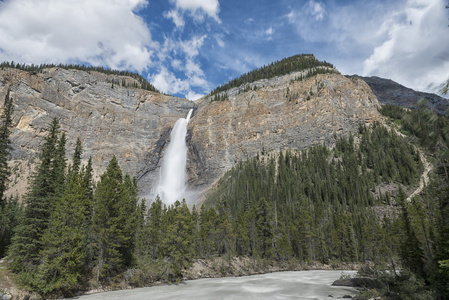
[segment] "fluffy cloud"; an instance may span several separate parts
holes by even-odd
[[[325,5],[320,2],[316,2],[313,0],[309,0],[309,1],[305,6],[305,11],[309,14],[313,16],[316,20],[321,20],[324,18],[325,10]]]
[[[162,92],[167,93],[172,93],[174,94],[183,92],[188,91],[190,87],[189,83],[178,78],[171,72],[165,67],[161,67],[160,72],[149,77],[154,86]]]
[[[9,0],[0,3],[0,61],[8,61],[12,60],[28,63],[58,63],[85,62],[95,65],[100,65],[118,69],[131,69],[141,72],[151,65],[151,56],[156,46],[152,41],[150,33],[144,21],[134,13],[147,4],[147,0],[129,0],[121,1],[99,0],[95,1],[85,0],[71,1],[49,0],[24,0],[18,1]]]
[[[171,0],[171,2],[175,4],[177,9],[184,11],[188,11],[195,19],[199,21],[203,21],[205,14],[214,19],[219,23],[222,23],[218,16],[219,10],[219,4],[218,0]]]
[[[397,14],[385,20],[379,31],[387,31],[388,37],[379,45],[375,47],[371,55],[364,63],[364,74],[369,75],[375,75],[390,78],[404,85],[423,90],[434,91],[438,85],[449,77],[449,39],[443,37],[449,37],[448,16],[444,0],[409,0],[401,14]]]
[[[164,42],[159,51],[160,64],[158,72],[149,76],[150,81],[161,91],[165,93],[186,95],[189,100],[195,100],[203,95],[192,90],[198,89],[205,93],[210,89],[210,83],[205,79],[205,75],[200,66],[199,63],[195,62],[195,58],[199,55],[199,51],[207,37],[205,34],[200,36],[194,36],[190,39],[186,40],[176,40],[166,37]],[[170,65],[173,69],[169,70],[166,65]]]
[[[333,62],[342,73],[351,74],[374,75],[391,79],[411,88],[435,92],[435,88],[449,77],[449,39],[443,38],[449,36],[449,10],[445,8],[446,0],[408,0],[403,2],[373,1],[359,1],[351,5],[337,5],[329,1],[326,7],[318,1],[311,0],[300,9],[292,9],[285,17],[289,24],[295,28],[298,35],[304,42],[315,46],[320,43],[323,49],[324,58]]]
[[[167,12],[164,12],[163,16],[168,19],[171,19],[174,23],[177,28],[183,28],[185,24],[185,22],[180,11],[178,10],[171,10]]]
[[[204,79],[204,75],[199,66],[189,60],[183,68],[187,75],[187,78],[182,79],[177,77],[173,72],[162,66],[159,72],[149,77],[149,78],[154,85],[156,87],[162,92],[172,94],[184,94],[187,99],[192,100],[197,100],[205,94],[198,93],[192,90],[196,86],[208,86],[208,82]]]

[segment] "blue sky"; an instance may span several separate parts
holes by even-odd
[[[375,1],[359,0],[352,1],[322,0],[76,0],[5,0],[0,2],[0,61],[12,61],[26,63],[83,63],[139,72],[161,91],[190,99],[197,99],[217,86],[246,72],[282,58],[301,53],[312,53],[319,59],[333,63],[342,74],[374,75],[392,79],[414,89],[435,92],[440,84],[449,78],[449,11],[444,0],[379,0]]]

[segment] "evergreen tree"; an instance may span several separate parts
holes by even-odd
[[[40,253],[43,249],[42,236],[48,226],[49,219],[53,212],[55,199],[56,194],[63,189],[58,185],[62,180],[55,181],[53,180],[60,170],[61,172],[60,164],[62,161],[59,157],[59,163],[55,162],[58,156],[64,151],[63,146],[65,143],[63,138],[58,144],[59,123],[55,117],[48,129],[48,134],[42,147],[40,157],[40,161],[33,176],[25,198],[25,205],[24,216],[15,231],[15,235],[13,239],[9,254],[11,261],[10,267],[15,272],[21,272],[22,274],[29,275],[28,271],[34,270],[40,259]],[[63,174],[59,174],[62,178],[64,180]]]
[[[161,199],[157,196],[156,200],[152,203],[149,209],[148,214],[148,238],[147,236],[149,247],[149,254],[153,260],[163,257],[162,256],[161,246],[163,237],[163,218],[165,214],[165,210],[162,203]]]
[[[9,90],[6,95],[3,111],[1,115],[0,132],[0,257],[4,256],[11,242],[11,239],[16,222],[16,218],[12,214],[17,208],[17,202],[12,199],[8,200],[4,194],[7,189],[8,184],[11,173],[8,163],[10,152],[12,148],[10,144],[10,136],[12,121],[12,116],[14,108],[13,105],[13,100],[9,98]]]
[[[92,229],[95,235],[94,240],[97,260],[96,280],[109,280],[123,268],[124,264],[121,249],[128,241],[129,237],[125,236],[120,223],[123,218],[120,213],[123,202],[123,195],[124,193],[122,172],[118,164],[116,157],[114,156],[109,163],[106,171],[100,177],[94,197],[94,209]]]
[[[269,206],[266,200],[263,197],[259,202],[258,208],[255,208],[256,224],[256,234],[257,248],[257,252],[261,257],[266,258],[272,258],[274,254],[273,251],[273,219],[272,210]]]
[[[416,274],[422,276],[424,275],[424,266],[423,261],[424,255],[422,250],[421,245],[412,226],[411,221],[408,210],[408,207],[405,194],[401,188],[398,193],[396,197],[396,202],[400,205],[401,209],[401,216],[403,231],[403,235],[401,241],[401,250],[400,254],[404,266]]]
[[[123,197],[119,213],[119,223],[121,227],[122,234],[127,237],[122,246],[120,250],[122,256],[124,265],[128,266],[132,264],[133,260],[133,253],[135,249],[136,239],[135,241],[138,224],[138,218],[139,214],[138,207],[138,201],[137,184],[135,180],[133,181],[130,176],[126,173],[123,183]]]
[[[5,207],[0,207],[0,257],[4,257],[7,253],[8,249],[13,237],[14,230],[19,223],[22,217],[23,212],[23,208],[20,202],[18,196],[11,196],[7,199]]]
[[[46,293],[57,291],[66,294],[76,290],[86,274],[86,249],[87,233],[84,225],[85,219],[85,192],[78,173],[74,173],[69,182],[64,196],[56,206],[55,211],[50,221],[48,228],[42,238],[44,250],[41,252],[42,262],[39,268],[40,285],[39,290]]]
[[[191,250],[190,250],[192,242],[193,226],[190,212],[184,199],[183,202],[176,201],[172,207],[173,217],[168,227],[167,233],[163,241],[163,245],[165,250],[165,254],[170,263],[169,268],[178,282],[182,276],[182,271],[190,265],[191,259]]]
[[[71,177],[73,173],[79,173],[81,166],[81,157],[83,149],[82,148],[81,142],[79,138],[77,138],[76,144],[73,157],[72,160],[72,164],[69,168],[67,178],[69,182]]]
[[[13,100],[9,98],[9,89],[5,98],[3,111],[1,115],[0,132],[0,208],[4,208],[6,204],[6,199],[4,195],[11,173],[8,163],[10,152],[12,148],[10,144],[10,137],[12,122],[12,116],[14,109]]]

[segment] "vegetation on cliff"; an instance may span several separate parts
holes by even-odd
[[[449,158],[448,119],[430,112],[422,105],[419,110],[408,111],[392,106],[385,106],[382,111],[402,131],[413,138],[405,138],[376,122],[370,127],[361,126],[356,134],[345,138],[336,136],[334,149],[319,144],[304,151],[289,150],[278,153],[260,153],[258,157],[240,162],[224,176],[199,210],[189,210],[185,201],[178,201],[167,207],[158,198],[149,206],[138,198],[135,180],[123,174],[114,156],[98,183],[93,182],[92,162],[81,165],[82,144],[77,140],[72,165],[68,166],[65,157],[66,136],[61,132],[56,118],[49,126],[41,150],[38,164],[22,208],[15,198],[2,200],[2,241],[11,240],[3,248],[8,251],[9,266],[24,286],[43,295],[70,295],[82,288],[118,284],[125,281],[127,285],[140,286],[158,280],[167,281],[180,280],[194,259],[222,257],[224,269],[231,268],[231,258],[237,256],[275,263],[319,261],[323,263],[373,261],[379,266],[388,265],[394,269],[380,277],[382,288],[374,293],[392,296],[402,293],[443,298],[448,296],[449,260],[448,190],[449,180],[447,169]],[[420,195],[408,201],[405,192],[415,188],[423,168],[420,153],[413,143],[434,157],[435,172],[430,183]],[[4,239],[4,224],[10,219],[8,239]]]
[[[216,96],[212,99],[216,101],[226,99],[227,95],[222,93],[234,87],[238,87],[244,84],[248,84],[261,79],[269,79],[274,77],[305,70],[310,70],[303,77],[297,78],[300,80],[311,77],[318,74],[330,73],[334,73],[338,72],[333,67],[333,65],[325,61],[318,61],[313,54],[301,54],[282,59],[282,60],[274,62],[266,66],[253,70],[214,89],[210,94]]]
[[[235,234],[235,247],[238,255],[258,255],[272,259],[284,259],[292,256],[304,261],[317,260],[325,263],[331,260],[338,260],[347,262],[364,261],[383,261],[398,251],[398,240],[390,237],[395,235],[396,228],[394,222],[378,214],[378,207],[394,203],[391,192],[378,192],[378,187],[394,181],[404,186],[408,186],[414,183],[422,168],[419,156],[414,147],[408,144],[397,134],[376,123],[371,128],[360,127],[358,136],[351,136],[347,139],[338,138],[334,150],[330,150],[324,145],[315,146],[303,151],[285,151],[278,155],[268,154],[240,163],[225,175],[215,190],[208,195],[205,206],[215,206],[218,211],[226,206]],[[258,220],[263,217],[260,223],[267,227],[258,231]]]
[[[8,198],[4,195],[10,179],[11,171],[8,165],[10,151],[12,148],[10,144],[10,135],[11,131],[14,107],[13,104],[13,100],[9,95],[9,91],[8,91],[5,98],[3,111],[0,117],[0,195],[0,257],[4,256],[8,247],[10,244],[13,233],[13,229],[16,225],[20,214],[20,207],[17,196]]]
[[[38,65],[30,64],[32,65],[22,64],[17,63],[13,62],[4,62],[0,63],[0,69],[9,68],[13,68],[29,72],[41,72],[45,69],[52,68],[72,69],[84,71],[88,72],[93,71],[109,75],[124,76],[130,77],[138,81],[134,83],[128,83],[124,80],[116,79],[111,80],[111,85],[123,86],[127,87],[138,88],[155,92],[160,92],[140,74],[128,71],[121,71],[102,67],[94,66],[88,66],[81,64],[42,64]]]
[[[446,299],[449,294],[449,248],[448,197],[449,179],[447,168],[449,157],[448,118],[436,115],[422,104],[418,110],[407,111],[393,106],[385,106],[381,112],[393,119],[402,131],[413,136],[408,142],[397,134],[376,123],[370,128],[360,127],[358,135],[338,140],[333,151],[323,146],[316,146],[300,152],[288,151],[275,155],[270,154],[240,163],[227,173],[204,204],[219,212],[225,210],[231,223],[233,244],[237,255],[255,255],[280,260],[293,256],[300,260],[319,260],[323,262],[334,260],[350,262],[359,261],[373,261],[382,272],[378,272],[379,289],[362,294],[367,298],[382,295],[394,300],[408,294],[414,299]],[[420,195],[408,200],[404,191],[415,183],[421,168],[419,153],[410,142],[419,146],[434,158],[435,172],[430,183]],[[391,190],[383,192],[387,186]]]

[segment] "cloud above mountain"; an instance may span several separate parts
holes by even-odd
[[[132,12],[148,4],[143,0],[131,0],[119,1],[99,0],[95,1],[85,0],[71,1],[49,0],[42,1],[22,0],[20,1],[4,1],[0,3],[0,61],[6,60],[32,64],[49,63],[86,62],[93,65],[101,65],[119,69],[129,69],[141,72],[153,64],[151,58],[156,46],[151,37],[150,32],[144,20]]]
[[[331,62],[344,74],[376,75],[392,79],[415,89],[434,91],[436,86],[449,78],[449,26],[449,11],[444,0],[394,0],[362,1],[284,0],[280,1],[262,0],[171,0],[165,1],[143,0],[84,0],[72,1],[50,0],[0,0],[0,61],[12,61],[23,63],[84,63],[118,69],[136,71],[147,78],[162,92],[195,99],[206,94],[215,87],[244,73],[288,56],[303,53],[313,53],[319,59]]]
[[[393,78],[402,84],[424,90],[436,90],[442,81],[449,79],[449,30],[447,26],[449,22],[447,11],[441,1],[423,0],[408,0],[404,10],[384,20],[377,34],[381,35],[386,33],[387,37],[381,44],[375,47],[370,57],[364,61],[363,74]]]

